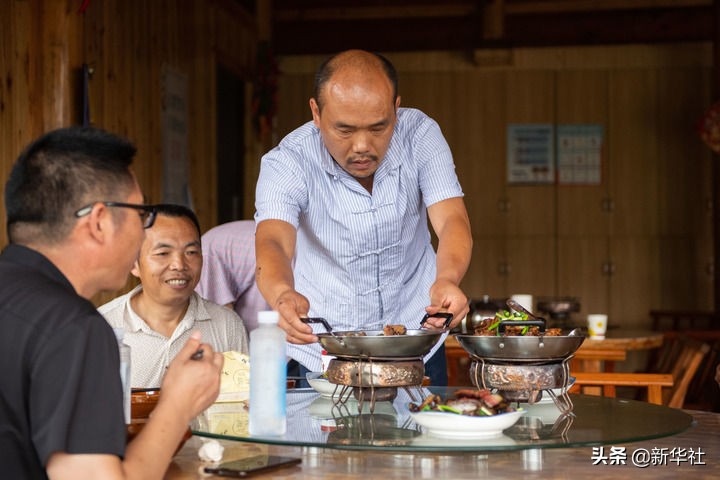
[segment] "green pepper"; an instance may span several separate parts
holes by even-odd
[[[462,414],[462,411],[456,409],[452,407],[445,405],[438,405],[438,408],[443,411],[458,414]]]

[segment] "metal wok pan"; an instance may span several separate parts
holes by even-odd
[[[506,361],[529,362],[563,360],[574,354],[586,338],[575,329],[567,335],[557,336],[490,336],[468,335],[456,335],[457,340],[464,350],[474,357]],[[499,329],[502,333],[504,326],[515,325],[537,325],[542,322],[541,332],[544,332],[544,322],[530,321],[507,321],[501,323]]]
[[[382,330],[364,331],[365,336],[357,336],[358,331],[345,331],[317,334],[319,341],[328,354],[340,356],[385,357],[419,357],[428,353],[439,340],[443,332],[439,331],[419,330],[407,330],[406,335],[384,335]]]
[[[337,356],[398,358],[407,357],[421,357],[430,351],[441,338],[443,331],[434,331],[421,329],[417,330],[408,329],[404,335],[384,335],[383,330],[355,331],[334,331],[324,318],[301,318],[304,323],[321,323],[328,332],[317,334],[319,341],[328,354]],[[447,329],[453,315],[447,313],[439,313],[431,316],[446,319],[445,325]],[[426,314],[420,322],[421,327],[431,315]]]

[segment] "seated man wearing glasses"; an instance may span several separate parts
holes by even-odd
[[[201,275],[203,260],[199,223],[193,211],[183,205],[155,205],[156,217],[153,226],[148,229],[137,260],[130,272],[142,282],[131,291],[101,306],[99,310],[112,327],[124,329],[124,342],[131,347],[131,385],[135,388],[159,387],[168,365],[178,353],[193,331],[200,331],[204,340],[220,352],[232,350],[247,353],[248,347],[246,330],[240,317],[231,310],[204,299],[194,291]]]
[[[201,341],[200,334],[187,335],[187,341],[168,369],[161,386],[164,393],[143,430],[128,444],[116,336],[89,299],[100,292],[121,289],[142,245],[146,227],[152,225],[154,208],[140,204],[144,197],[130,166],[136,150],[129,142],[99,129],[75,127],[51,131],[30,144],[13,165],[4,190],[8,243],[0,255],[0,455],[3,479],[51,478],[56,479],[162,478],[190,420],[208,407],[218,395],[223,356]],[[204,353],[203,358],[191,359],[200,348]]]

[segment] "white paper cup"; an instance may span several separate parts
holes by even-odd
[[[511,299],[518,303],[529,311],[534,313],[533,306],[533,296],[529,294],[515,294],[511,296]]]
[[[608,318],[607,314],[589,314],[587,317],[587,325],[589,337],[593,339],[604,339],[607,328]]]

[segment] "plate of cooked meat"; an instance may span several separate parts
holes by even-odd
[[[512,426],[525,414],[524,410],[514,408],[499,394],[484,390],[461,389],[455,392],[453,398],[446,400],[437,395],[431,394],[419,405],[413,403],[409,405],[411,419],[422,428],[423,432],[433,436],[452,438],[485,438],[502,435],[502,431]]]

